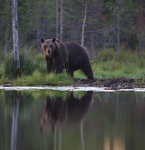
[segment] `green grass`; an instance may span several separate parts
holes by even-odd
[[[4,84],[4,83],[8,82],[8,78],[4,77],[6,76],[1,76],[0,81],[0,85]]]
[[[21,54],[21,58],[22,76],[17,78],[15,77],[15,73],[13,59],[12,55],[11,55],[5,59],[4,59],[2,63],[0,63],[0,84],[6,83],[7,82],[11,82],[11,80],[14,85],[24,85],[28,86],[33,85],[69,85],[73,82],[69,76],[64,72],[61,74],[48,74],[46,70],[46,65],[44,57],[42,54],[36,54],[33,49],[32,51],[29,49],[25,49]],[[143,52],[134,52],[122,50],[123,51],[116,52],[113,50],[109,50],[105,51],[99,51],[92,63],[93,72],[95,78],[100,79],[124,78],[133,79],[142,79],[141,82],[145,84],[145,53]],[[76,71],[74,75],[74,78],[86,78],[86,76],[80,71]]]
[[[110,62],[102,62],[95,65],[93,67],[95,77],[100,79],[111,78],[135,78],[133,79],[144,78],[145,76],[145,69],[143,68],[139,68],[138,65],[131,63],[127,64],[113,61],[108,61]]]
[[[140,68],[137,64],[129,63],[124,63],[113,61],[110,61],[106,62],[99,62],[92,65],[94,76],[95,78],[100,79],[107,79],[120,78],[133,79],[137,79],[141,78],[144,79],[145,77],[145,68],[141,67]],[[85,75],[80,71],[76,71],[75,73],[75,77],[78,78],[85,78]]]
[[[140,78],[145,79],[145,68],[141,67],[140,68],[137,64],[129,63],[122,63],[114,61],[109,61],[107,62],[101,62],[93,64],[93,69],[94,77],[98,79],[108,79],[119,78],[134,79],[138,79]],[[52,74],[42,73],[37,70],[32,74],[33,75],[19,77],[19,78],[14,81],[14,85],[54,85],[68,85],[72,84],[72,80],[71,79],[66,73],[58,74]],[[86,78],[84,74],[80,71],[76,71],[74,75],[75,78]],[[142,80],[142,82],[145,81],[145,80]]]
[[[27,86],[34,85],[67,85],[72,83],[71,79],[64,73],[60,74],[48,74],[42,73],[36,70],[32,75],[27,76],[23,76],[18,78],[14,81],[14,85],[23,85]]]

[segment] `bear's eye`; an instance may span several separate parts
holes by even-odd
[[[47,47],[47,45],[44,45],[44,49],[48,48]]]

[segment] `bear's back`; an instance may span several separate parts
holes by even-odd
[[[89,58],[86,51],[83,47],[76,43],[72,42],[67,42],[63,44],[66,46],[68,57],[69,64],[68,64],[70,69],[72,70],[76,70],[81,68],[84,64],[88,64],[89,62]]]
[[[73,60],[74,61],[75,59],[75,63],[82,60],[82,61],[87,60],[88,62],[88,56],[86,50],[80,45],[76,43],[72,42],[68,42],[64,43],[67,49],[68,53],[69,60]]]

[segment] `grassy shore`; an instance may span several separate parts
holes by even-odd
[[[0,65],[0,84],[9,83],[13,84],[14,85],[34,85],[69,85],[73,83],[72,79],[67,75],[65,71],[61,74],[58,75],[54,74],[48,74],[46,70],[46,66],[44,58],[45,57],[41,54],[33,54],[33,50],[29,50],[28,49],[29,53],[25,50],[26,51],[22,52],[20,57],[21,63],[21,77],[16,78],[15,75],[15,70],[12,55],[7,56]],[[112,50],[109,50],[105,51],[100,51],[98,52],[96,58],[95,56],[92,62],[91,60],[94,76],[97,79],[115,79],[119,78],[132,79],[142,79],[142,84],[145,84],[145,54],[142,52],[135,52],[127,51],[121,50],[123,51],[116,52]],[[84,75],[81,71],[76,71],[74,75],[75,78],[79,78],[81,79],[86,78]],[[29,57],[32,56],[34,57]]]

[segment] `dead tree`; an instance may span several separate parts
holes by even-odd
[[[59,0],[56,0],[56,38],[59,38]]]
[[[85,34],[85,28],[87,15],[87,4],[84,4],[84,14],[82,26],[81,39],[81,46],[84,46],[84,42]]]
[[[13,41],[13,48],[14,56],[14,60],[16,64],[17,76],[18,74],[20,69],[20,65],[19,52],[19,44],[18,29],[18,22],[17,7],[17,0],[12,0],[12,27]]]
[[[64,15],[63,17],[64,12],[63,7],[63,0],[56,0],[56,37],[61,40],[63,40],[63,21]]]
[[[63,0],[60,0],[60,40],[64,39],[63,38]]]

